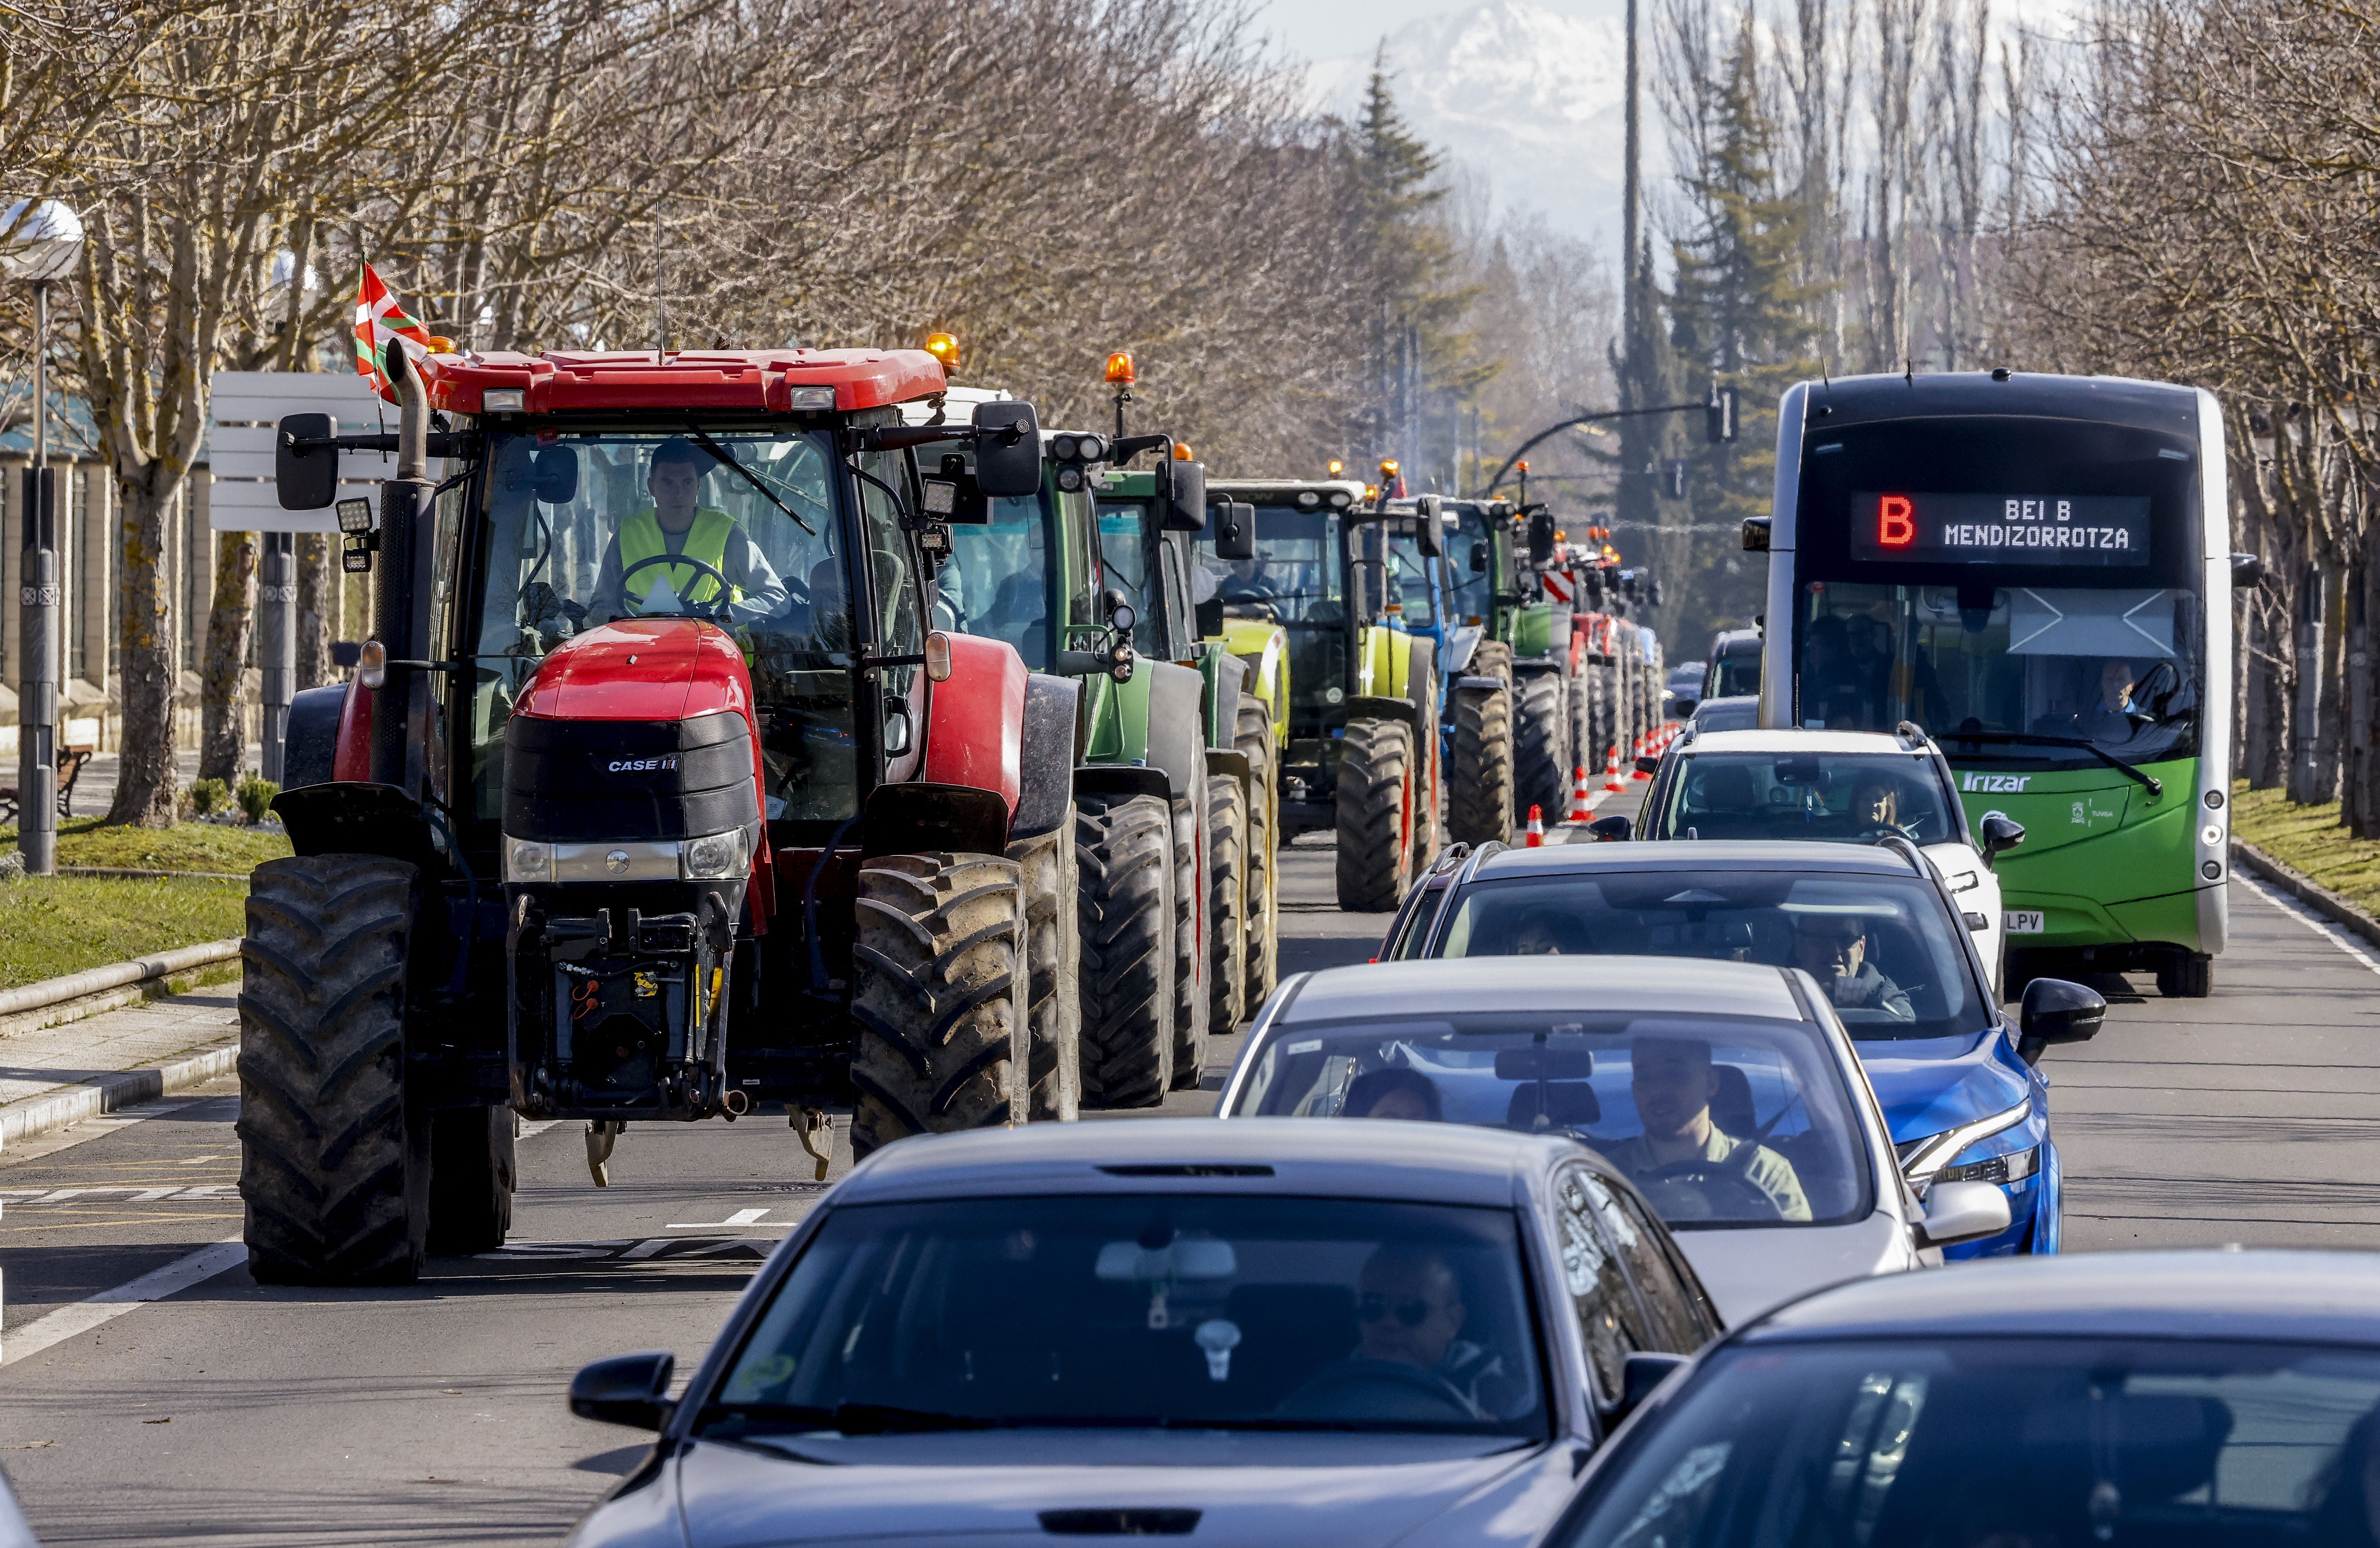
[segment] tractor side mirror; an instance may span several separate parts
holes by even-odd
[[[1490,546],[1488,541],[1482,540],[1475,544],[1471,551],[1468,568],[1474,574],[1484,575],[1490,569]]]
[[[1203,464],[1194,460],[1172,460],[1160,464],[1157,482],[1161,502],[1161,530],[1201,534],[1207,527],[1207,506]]]
[[[1214,522],[1213,545],[1217,558],[1227,562],[1254,560],[1257,555],[1253,504],[1224,499],[1215,503],[1212,509]]]
[[[1530,561],[1533,566],[1542,567],[1549,562],[1554,552],[1556,529],[1550,513],[1541,510],[1531,515],[1528,524],[1527,541]]]
[[[1042,481],[1042,457],[1038,421],[1031,403],[1010,399],[976,405],[973,441],[977,481],[982,494],[990,497],[1023,497],[1038,494]]]
[[[1416,543],[1420,553],[1426,558],[1439,558],[1444,555],[1444,529],[1442,502],[1439,496],[1425,494],[1416,499]]]
[[[532,483],[536,500],[548,505],[567,505],[576,498],[579,479],[579,461],[576,451],[569,447],[557,445],[540,448],[534,454]]]
[[[331,415],[317,413],[285,415],[280,421],[275,446],[275,482],[280,506],[286,510],[318,510],[334,505],[338,481],[338,453],[334,445],[307,446],[298,443],[329,439],[337,433]]]

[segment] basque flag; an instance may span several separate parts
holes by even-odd
[[[380,364],[391,337],[405,339],[415,360],[427,353],[452,351],[452,342],[432,335],[407,314],[368,262],[361,269],[354,333],[358,371],[382,398],[394,404],[397,395]]]

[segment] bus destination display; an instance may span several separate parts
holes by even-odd
[[[2150,498],[2141,496],[1858,492],[1852,495],[1851,550],[1852,557],[1865,561],[2113,567],[2147,565],[2150,561]]]

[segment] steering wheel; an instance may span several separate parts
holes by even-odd
[[[1860,842],[1873,842],[1889,836],[1899,836],[1916,842],[1915,835],[1903,826],[1886,823],[1872,824],[1862,828],[1856,836]]]
[[[1645,1176],[1645,1182],[1682,1182],[1694,1187],[1713,1208],[1715,1215],[1724,1213],[1724,1218],[1782,1219],[1784,1215],[1777,1201],[1732,1165],[1697,1158],[1664,1164]]]
[[[704,604],[680,593],[680,602],[689,609],[709,609],[698,615],[715,619],[722,615],[735,588],[722,571],[702,560],[689,555],[663,554],[647,556],[626,567],[621,574],[621,591],[624,605],[634,607],[633,593],[627,584],[628,578],[643,568],[657,565],[688,565],[716,580],[719,595],[714,603]]]
[[[1470,1421],[1476,1417],[1462,1397],[1440,1375],[1401,1361],[1357,1357],[1326,1370],[1285,1398],[1279,1407],[1283,1412],[1314,1413],[1324,1410],[1341,1418],[1445,1418]],[[1418,1397],[1441,1412],[1415,1414],[1401,1410]],[[1361,1411],[1366,1395],[1391,1411],[1375,1414]]]

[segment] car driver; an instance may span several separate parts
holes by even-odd
[[[1631,1048],[1632,1092],[1644,1133],[1604,1148],[1608,1160],[1641,1183],[1664,1167],[1693,1162],[1725,1164],[1767,1198],[1782,1220],[1805,1223],[1813,1219],[1810,1206],[1791,1163],[1762,1145],[1748,1159],[1737,1156],[1748,1140],[1726,1134],[1712,1122],[1709,1106],[1719,1087],[1708,1043],[1697,1039],[1645,1037]]]
[[[1898,1020],[1914,1020],[1914,1010],[1909,996],[1868,958],[1869,941],[1863,920],[1852,915],[1798,912],[1793,915],[1793,965],[1810,972],[1836,1007],[1879,1010]]]

